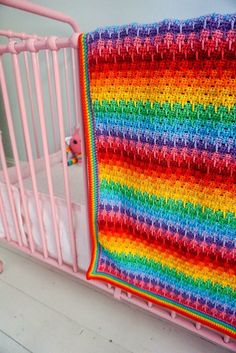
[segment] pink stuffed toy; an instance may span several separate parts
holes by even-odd
[[[80,133],[80,129],[78,128],[77,127],[72,137],[66,139],[67,146],[66,151],[69,155],[68,156],[69,158],[67,163],[70,165],[78,163],[81,163],[82,159],[82,154]]]
[[[70,141],[69,145],[71,152],[75,155],[81,154],[81,145],[80,130],[81,129],[77,128],[71,138]]]

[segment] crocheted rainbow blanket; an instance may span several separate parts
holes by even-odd
[[[236,144],[235,140],[236,120],[236,48],[235,15],[212,15],[185,21],[168,20],[149,25],[133,25],[105,28],[79,37],[80,78],[88,165],[90,231],[93,243],[93,256],[87,277],[106,281],[155,304],[160,305],[230,336],[236,338],[236,184]]]

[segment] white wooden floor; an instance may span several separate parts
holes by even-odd
[[[7,248],[0,246],[0,257],[5,263],[4,273],[0,275],[0,353],[117,353],[226,353],[230,351],[214,345],[180,328],[151,316],[125,304],[119,302],[82,284],[68,276],[54,271],[47,267]]]

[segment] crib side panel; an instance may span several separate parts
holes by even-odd
[[[58,267],[69,266],[73,272],[86,271],[90,260],[90,249],[86,210],[86,159],[84,147],[82,142],[82,162],[74,171],[73,180],[76,180],[76,173],[83,171],[83,180],[73,185],[73,190],[70,189],[72,184],[68,170],[65,140],[67,136],[71,136],[77,127],[82,129],[79,97],[77,43],[78,34],[74,34],[71,38],[44,38],[6,31],[1,31],[0,35],[5,35],[8,39],[7,44],[0,46],[1,106],[1,118],[0,128],[3,132],[0,141],[0,160],[1,164],[0,179],[0,237],[8,242],[29,250],[34,255],[39,255],[46,260],[52,257]],[[76,195],[76,189],[84,196],[73,201],[72,196]],[[57,181],[60,174],[61,182],[59,191]]]

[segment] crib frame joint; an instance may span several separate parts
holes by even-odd
[[[122,299],[121,298],[121,289],[116,287],[115,286],[114,293],[114,298],[118,300]]]

